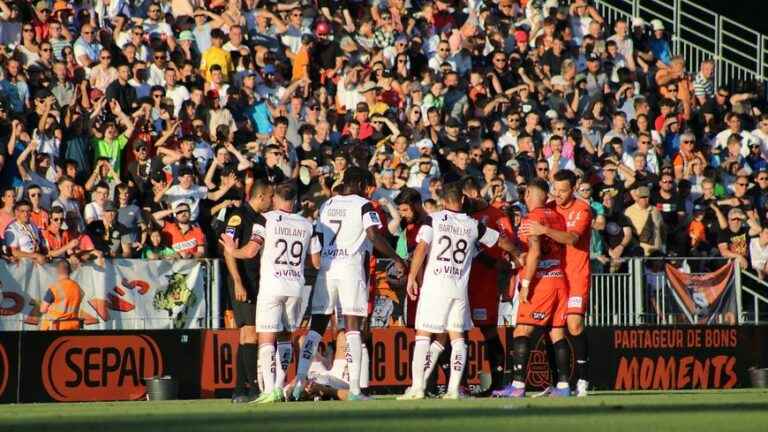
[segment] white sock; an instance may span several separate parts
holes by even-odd
[[[347,347],[346,356],[349,375],[349,383],[350,393],[355,394],[360,394],[360,377],[361,365],[362,349],[360,333],[359,331],[349,331],[346,333]]]
[[[262,372],[263,378],[263,382],[262,393],[270,393],[274,390],[275,378],[275,346],[272,344],[260,344],[258,351],[258,362]]]
[[[284,388],[286,375],[292,359],[292,343],[289,341],[277,342],[276,361],[276,365],[275,388]]]
[[[369,366],[369,353],[366,345],[362,343],[361,360],[360,385],[361,388],[368,388],[369,384],[369,375],[370,371]]]
[[[424,376],[427,381],[433,372],[436,366],[439,357],[444,350],[444,346],[438,341],[433,341],[430,346],[426,364],[425,369]]]
[[[416,336],[414,347],[412,365],[412,382],[411,389],[418,391],[423,391],[425,386],[425,368],[430,347],[430,337],[426,336]]]
[[[330,369],[329,373],[334,376],[340,379],[345,380],[346,371],[347,365],[346,358],[334,358],[331,369]]]
[[[466,346],[463,338],[459,338],[451,341],[451,346],[452,350],[451,357],[451,371],[449,380],[448,391],[451,392],[458,392],[460,383],[466,363]]]
[[[307,374],[317,350],[318,345],[322,338],[320,334],[310,329],[305,338],[305,341],[301,349],[296,378],[300,381],[305,381],[307,377]]]

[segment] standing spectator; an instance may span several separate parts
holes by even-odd
[[[36,263],[41,265],[45,263],[46,259],[46,253],[41,232],[31,221],[31,204],[25,200],[19,200],[14,205],[15,220],[6,227],[4,234],[4,241],[12,256],[17,259],[30,259]]]
[[[737,260],[739,266],[743,269],[748,269],[751,260],[749,256],[750,238],[759,235],[762,230],[759,224],[753,219],[747,218],[746,214],[739,208],[733,208],[728,212],[727,219],[727,227],[722,230],[718,238],[718,246],[721,256]]]
[[[168,243],[178,256],[183,259],[204,257],[206,248],[205,236],[200,227],[192,222],[190,206],[187,202],[179,201],[174,204],[172,210],[162,210],[154,213],[153,217],[158,224],[162,227],[164,233],[168,239]],[[176,218],[175,222],[168,222],[163,219],[172,214]]]
[[[751,267],[757,274],[761,280],[765,280],[768,276],[768,227],[763,227],[760,232],[759,236],[751,238],[750,243],[750,247]]]
[[[107,257],[116,258],[120,257],[125,258],[131,258],[133,253],[132,248],[133,243],[131,235],[127,228],[117,221],[117,207],[110,201],[105,201],[103,209],[103,214],[102,218],[93,221],[87,225],[87,229],[88,235],[92,238],[96,249]]]
[[[656,208],[650,205],[650,189],[646,186],[639,186],[632,194],[636,202],[627,208],[625,214],[632,224],[635,236],[638,240],[640,246],[643,250],[645,256],[651,256],[652,252],[663,251],[662,233],[663,223],[660,213]]]
[[[57,280],[48,289],[44,295],[40,307],[40,311],[43,315],[40,325],[40,330],[79,330],[82,326],[82,321],[79,315],[80,306],[84,296],[83,292],[78,283],[70,278],[71,269],[69,261],[64,260],[60,260],[55,264],[56,268]]]
[[[714,98],[715,92],[715,86],[713,77],[714,75],[714,61],[708,59],[701,63],[699,71],[694,79],[693,86],[694,84],[694,94],[697,100],[698,104],[702,106],[706,103]]]

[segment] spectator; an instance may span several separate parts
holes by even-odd
[[[172,210],[163,210],[153,213],[154,220],[161,226],[170,246],[180,258],[199,258],[205,256],[206,244],[204,235],[200,227],[191,223],[191,207],[187,202],[179,201],[174,204]],[[167,222],[163,219],[172,214],[176,218],[176,222]]]
[[[750,248],[749,252],[751,259],[751,267],[757,274],[761,280],[765,280],[768,275],[768,226],[761,229],[759,236],[751,238],[750,243]]]
[[[13,207],[15,218],[5,229],[4,234],[4,241],[10,252],[11,256],[17,259],[29,259],[42,266],[46,261],[46,252],[41,233],[37,226],[32,223],[30,217],[32,207],[28,200],[20,200],[15,203]]]
[[[114,258],[118,257],[127,258],[131,258],[133,252],[132,248],[133,244],[131,232],[117,220],[117,207],[110,201],[105,201],[103,208],[103,214],[101,219],[94,220],[87,225],[87,230],[88,234],[93,240],[95,248],[105,256]]]
[[[760,226],[753,218],[747,218],[746,214],[739,208],[733,208],[728,212],[727,219],[727,227],[721,231],[718,240],[718,247],[721,255],[726,258],[732,258],[736,260],[741,268],[748,269],[751,260],[749,256],[750,248],[749,238],[760,235],[761,230]]]
[[[176,252],[171,248],[167,246],[161,229],[151,229],[148,236],[149,241],[144,247],[141,252],[141,258],[146,259],[167,259],[176,257]]]
[[[637,239],[645,255],[648,256],[657,251],[663,252],[662,234],[663,222],[659,211],[654,207],[650,205],[650,189],[646,186],[641,186],[634,190],[632,194],[636,202],[627,208],[625,214],[630,221],[634,230],[633,234]]]
[[[69,261],[64,260],[59,260],[56,264],[57,281],[50,286],[44,295],[40,307],[40,311],[43,316],[40,325],[40,330],[77,330],[82,328],[82,321],[79,314],[80,306],[84,296],[83,292],[79,285],[75,281],[70,278],[71,269]]]

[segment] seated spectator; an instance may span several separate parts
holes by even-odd
[[[766,280],[768,277],[768,227],[763,227],[760,232],[760,235],[752,238],[751,237],[749,254],[751,258],[751,267],[757,274],[761,280]]]

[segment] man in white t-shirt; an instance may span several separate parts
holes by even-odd
[[[192,168],[185,166],[179,169],[179,183],[175,185],[168,187],[163,194],[163,200],[171,206],[175,203],[181,201],[185,201],[189,204],[191,212],[191,221],[196,222],[198,218],[200,207],[200,201],[205,198],[213,200],[217,200],[227,192],[234,183],[230,181],[230,177],[222,177],[222,186],[215,192],[209,192],[206,187],[195,184],[194,179],[194,172]]]
[[[107,183],[101,182],[95,186],[92,195],[92,201],[85,206],[84,215],[86,225],[92,222],[103,218],[104,208],[104,204],[109,200],[109,187]]]

